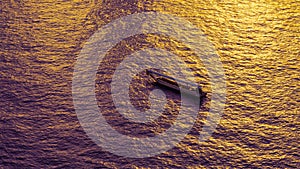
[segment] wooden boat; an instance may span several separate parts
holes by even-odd
[[[176,78],[176,82],[172,77],[156,72],[151,70],[147,70],[147,75],[149,75],[154,79],[157,84],[167,87],[178,92],[183,92],[190,95],[202,97],[205,96],[206,93],[203,92],[201,88],[201,86],[187,82],[177,79]],[[178,84],[177,83],[178,81],[181,85],[181,91]]]

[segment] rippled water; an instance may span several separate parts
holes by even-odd
[[[266,1],[191,1],[137,1],[124,1],[119,0],[102,2],[80,1],[71,2],[65,1],[28,2],[24,1],[2,1],[0,5],[1,24],[0,73],[1,90],[0,88],[0,123],[1,129],[0,168],[46,168],[56,167],[81,168],[85,167],[132,168],[138,167],[163,168],[229,167],[248,168],[296,168],[300,166],[299,149],[299,131],[300,93],[299,89],[300,55],[299,45],[300,29],[300,3],[295,0],[270,2]],[[115,67],[128,55],[134,51],[151,47],[159,47],[173,52],[182,58],[192,70],[197,80],[208,94],[202,103],[197,121],[188,135],[174,148],[160,155],[144,159],[132,159],[113,155],[95,144],[85,133],[78,120],[74,109],[72,97],[72,76],[76,59],[86,41],[97,29],[113,20],[126,15],[145,11],[156,11],[183,17],[204,31],[207,37],[214,45],[222,61],[226,75],[227,97],[225,110],[217,129],[208,141],[200,143],[198,139],[203,121],[210,107],[211,86],[205,69],[201,63],[195,62],[193,52],[187,49],[184,44],[173,39],[153,34],[139,35],[126,39],[117,45],[106,55],[107,59],[98,71],[96,83],[96,95],[99,107],[105,110],[109,122],[121,133],[137,137],[150,136],[162,132],[172,124],[180,103],[180,97],[170,91],[164,90],[170,98],[167,108],[171,113],[165,115],[161,121],[147,126],[129,122],[116,114],[113,103],[109,101],[109,83]],[[133,104],[142,111],[148,108],[147,95],[149,88],[156,88],[145,81],[145,75],[143,71],[132,82],[131,94]],[[142,92],[138,92],[134,87],[139,88]]]

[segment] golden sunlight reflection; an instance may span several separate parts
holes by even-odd
[[[117,168],[233,168],[297,168],[299,164],[299,126],[300,98],[299,85],[300,57],[299,45],[300,39],[300,5],[298,0],[275,1],[231,0],[150,0],[119,0],[33,1],[11,0],[0,2],[1,47],[0,52],[0,109],[1,143],[0,150],[1,158],[0,168],[94,168],[98,167]],[[140,137],[153,136],[163,132],[172,125],[178,114],[181,96],[171,91],[163,89],[169,100],[166,105],[166,112],[161,119],[149,124],[132,123],[116,112],[110,94],[110,83],[115,68],[127,56],[138,50],[155,47],[168,50],[180,57],[189,67],[196,80],[207,94],[200,107],[197,120],[188,135],[174,148],[162,154],[145,159],[132,159],[113,155],[95,144],[86,134],[79,122],[74,109],[72,94],[72,80],[74,67],[80,52],[86,42],[98,29],[118,18],[131,14],[149,11],[155,11],[184,18],[203,31],[208,40],[213,44],[222,62],[226,77],[227,93],[224,113],[215,133],[205,142],[199,142],[199,133],[209,113],[212,88],[208,74],[203,64],[196,58],[195,51],[173,37],[151,34],[136,35],[123,40],[107,52],[105,59],[99,66],[95,82],[97,105],[104,110],[104,114],[111,125],[118,131],[131,137]],[[130,89],[133,105],[143,111],[149,107],[148,92],[158,87],[151,84],[144,71],[133,79]]]

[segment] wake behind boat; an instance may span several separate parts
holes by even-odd
[[[190,95],[202,97],[205,96],[206,93],[203,92],[201,88],[201,86],[191,83],[187,82],[182,80],[176,79],[176,81],[171,77],[167,75],[162,74],[151,70],[147,70],[147,75],[150,75],[155,81],[157,83],[160,85],[164,86],[176,91],[181,92],[181,91],[185,93]],[[178,81],[181,85],[181,89],[180,89],[178,84],[177,83]]]

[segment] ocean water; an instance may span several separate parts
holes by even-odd
[[[300,60],[300,34],[300,2],[296,0],[280,1],[224,1],[219,0],[207,1],[178,0],[146,1],[136,0],[124,1],[120,0],[112,1],[13,1],[0,2],[1,27],[0,70],[0,124],[1,128],[0,141],[0,168],[227,168],[300,168],[299,132],[300,92],[299,86]],[[125,39],[113,47],[106,55],[97,72],[95,84],[97,103],[111,126],[122,134],[134,137],[152,137],[165,131],[173,124],[180,109],[180,95],[169,90],[163,89],[168,99],[165,112],[159,120],[152,123],[142,124],[132,122],[118,114],[111,97],[110,84],[116,67],[129,55],[138,50],[155,47],[171,51],[184,61],[207,95],[201,102],[197,120],[188,134],[173,148],[161,154],[146,158],[129,158],[116,155],[97,145],[86,133],[79,120],[75,111],[72,94],[72,81],[74,68],[80,52],[87,41],[98,29],[118,18],[136,13],[154,11],[184,18],[203,31],[206,37],[213,45],[223,65],[226,79],[226,101],[224,111],[215,131],[206,142],[198,142],[199,135],[211,105],[212,88],[209,76],[203,64],[195,59],[195,53],[181,42],[173,38],[154,34],[140,34]],[[159,88],[151,84],[144,71],[134,77],[129,90],[132,104],[140,111],[146,111],[150,106],[148,97],[150,90]]]

